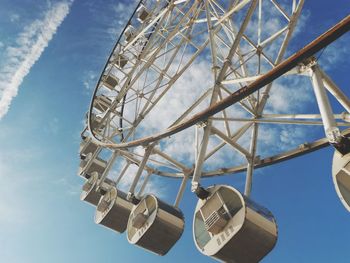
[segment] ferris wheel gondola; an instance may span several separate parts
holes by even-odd
[[[121,191],[116,189],[117,188],[111,187],[107,192],[99,201],[96,210],[95,218],[95,222],[113,230],[120,233],[124,232],[126,230],[129,217],[131,211],[133,207],[133,204],[127,200],[127,195]]]

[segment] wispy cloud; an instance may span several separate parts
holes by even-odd
[[[97,73],[91,70],[87,71],[83,74],[83,80],[82,78],[83,83],[83,87],[84,86],[86,90],[85,89],[86,94],[90,96],[92,93],[92,92],[94,89],[98,79],[98,77]]]
[[[128,20],[137,1],[131,0],[128,2],[108,3],[107,1],[105,5],[100,5],[95,2],[85,2],[84,4],[88,6],[90,15],[90,20],[94,22],[94,26],[89,30],[94,37],[89,43],[96,42],[95,45],[102,50],[110,50],[121,33],[123,28],[127,23]],[[91,57],[91,60],[96,63],[91,63],[90,68],[84,72],[82,79],[82,87],[84,87],[84,95],[90,96],[96,85],[101,69],[95,65],[101,65],[101,57]],[[96,35],[99,35],[99,38],[95,38]]]
[[[14,13],[10,15],[10,21],[13,23],[17,22],[20,18],[20,15],[15,13]]]
[[[344,36],[337,41],[328,46],[322,51],[320,52],[318,56],[320,65],[325,69],[328,70],[334,69],[338,68],[335,65],[339,63],[343,65],[349,62],[348,61],[347,59],[349,55],[350,51],[350,49],[347,43],[349,43],[350,37],[347,35]]]
[[[57,117],[53,117],[53,118],[49,120],[46,127],[45,126],[45,131],[50,134],[54,135],[58,135],[57,134],[60,130],[60,121]]]
[[[53,37],[59,27],[69,12],[71,1],[61,1],[63,2],[56,3],[48,10],[43,14],[43,18],[34,21],[24,28],[23,32],[18,35],[15,45],[7,47],[5,56],[4,65],[0,71],[0,119],[8,112],[12,99],[17,95],[19,87],[23,81],[24,77],[29,73],[32,67],[38,60],[45,49]]]
[[[119,17],[113,23],[112,21],[112,25],[107,28],[108,36],[109,34],[110,38],[114,40],[120,34],[121,30],[125,25],[129,17],[121,15],[130,12],[131,9],[130,6],[135,4],[135,1],[129,1],[132,3],[124,3],[120,2],[116,5],[114,5],[112,9],[116,17]]]

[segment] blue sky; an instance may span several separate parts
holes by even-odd
[[[184,201],[180,206],[186,217],[185,232],[173,249],[164,257],[159,257],[128,244],[125,235],[120,235],[94,224],[94,208],[78,200],[83,181],[75,175],[79,163],[78,150],[83,118],[90,101],[91,90],[120,31],[134,8],[128,1],[104,0],[66,1],[0,0],[0,129],[0,194],[0,262],[53,262],[140,262],[181,262],[189,259],[195,262],[213,262],[197,251],[192,240],[192,217],[196,199],[187,188]],[[348,262],[348,244],[350,215],[340,203],[333,187],[331,175],[331,161],[333,149],[327,148],[306,156],[260,170],[256,175],[252,198],[272,211],[278,221],[279,239],[275,248],[262,262]],[[303,24],[298,35],[291,42],[291,52],[300,48],[323,32],[336,22],[349,14],[350,5],[340,0],[305,1]],[[350,51],[348,45],[350,38],[349,34],[325,50],[321,58],[321,64],[327,72],[349,94],[348,58]],[[221,182],[232,184],[242,190],[243,174],[207,180],[205,185]],[[173,195],[172,185],[179,183],[173,180],[162,180],[166,195]],[[9,108],[4,107],[5,96],[10,99]]]

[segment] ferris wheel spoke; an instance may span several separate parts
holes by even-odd
[[[291,17],[289,15],[276,0],[270,0],[281,14],[285,17],[285,19],[289,22],[291,21]]]
[[[163,162],[157,159],[151,157],[152,155],[147,159],[148,166],[149,168],[153,167],[150,165],[157,165],[171,169],[178,171],[176,172],[181,172],[182,170],[182,168],[177,164],[180,164],[170,157],[169,156],[169,160],[167,159],[165,160],[169,162]],[[133,157],[140,161],[141,161],[144,156],[144,155],[133,152],[129,152],[130,154],[130,156],[135,156]],[[152,154],[154,154],[155,150],[153,148],[152,150]],[[158,153],[156,154],[160,156],[162,156],[158,154]],[[155,171],[157,170],[152,169]]]
[[[212,134],[216,135],[218,137],[222,140],[227,144],[231,146],[241,154],[248,159],[251,158],[251,153],[250,155],[249,151],[244,148],[239,144],[235,142],[230,138],[218,129],[212,126],[211,129]]]
[[[252,102],[251,101],[253,97],[254,96],[250,96],[240,101],[239,103],[244,110],[250,114],[250,115],[254,116],[257,114],[254,111],[254,106]],[[226,94],[229,95],[231,94],[231,91],[224,85],[220,85],[221,90],[225,91]],[[249,107],[245,102],[245,101],[249,101],[247,102],[251,105]]]
[[[244,194],[249,197],[251,192],[253,180],[254,163],[255,161],[257,147],[258,139],[258,133],[259,125],[255,122],[252,127],[252,130],[250,142],[250,147],[249,151],[251,156],[249,157],[251,158],[247,158],[247,163],[246,180],[245,185]]]
[[[196,51],[183,67],[172,77],[171,81],[168,82],[167,85],[161,93],[162,94],[159,94],[157,98],[154,102],[154,105],[158,104],[157,103],[166,93],[175,83],[177,79],[181,77],[184,72],[188,69],[193,62],[201,53],[204,50],[208,43],[208,41],[206,41],[200,48],[200,49]],[[140,113],[142,114],[146,114],[154,107],[148,107],[150,108],[146,108]],[[169,66],[170,68],[170,63]]]
[[[180,71],[175,74],[171,81],[166,84],[164,88],[154,101],[150,102],[152,101],[149,99],[148,100],[143,107],[143,108],[138,115],[134,122],[135,127],[143,120],[143,116],[147,115],[156,105],[158,102],[174,84],[175,82],[191,64],[194,60],[201,52],[206,47],[207,43],[208,42],[204,43],[200,50],[197,51],[193,56],[187,63],[187,64],[183,66]],[[152,98],[153,98],[158,88],[155,88],[153,92],[151,94],[149,98]],[[125,137],[129,137],[132,131],[130,131],[130,133]]]
[[[218,34],[216,34],[216,37],[228,48],[232,45],[233,45],[237,34],[234,32],[237,30],[235,30],[231,20],[227,21],[225,21],[224,25],[222,28],[225,34],[228,38],[229,39],[229,43],[226,44],[225,40]],[[240,47],[238,45],[237,49],[236,54],[241,62],[240,65],[243,75],[246,76],[247,72],[246,63],[244,63],[244,59],[241,53]],[[224,59],[224,55],[222,55],[222,59],[220,58],[219,58],[223,64]],[[219,16],[218,15],[218,11],[217,13],[214,9],[215,15]],[[254,49],[253,49],[248,53],[250,53],[256,50]],[[221,50],[221,48],[219,45],[219,50]],[[222,54],[225,52],[221,52]],[[223,8],[220,9],[223,10]],[[230,28],[230,30],[227,29]],[[228,26],[227,24],[228,22]]]
[[[230,141],[233,143],[236,143],[245,133],[252,125],[252,123],[247,123],[240,128],[230,137]],[[223,147],[226,145],[226,142],[221,142],[223,143],[220,143],[212,149],[206,153],[206,155],[204,159],[205,160],[209,159],[212,156],[217,152]]]
[[[228,121],[224,121],[225,131],[226,129],[226,134],[228,137],[232,137],[231,136],[230,126]],[[222,115],[225,120],[228,116],[226,109],[222,111]],[[218,92],[219,99],[221,100],[223,99],[221,91],[221,89],[219,89]]]
[[[275,64],[271,58],[267,55],[265,53],[261,47],[258,47],[247,35],[243,35],[243,39],[253,48],[256,50],[255,51],[259,53],[272,68],[273,66],[274,68]]]
[[[229,19],[234,13],[239,11],[245,7],[251,0],[243,0],[239,2],[238,1],[236,5],[233,5],[231,9],[227,11],[225,11],[222,7],[222,11],[226,13],[218,20],[216,24],[220,24],[221,23],[227,19]],[[211,0],[209,1],[214,3],[219,7],[221,6],[215,0]],[[254,0],[251,1],[254,2]]]
[[[268,119],[260,118],[256,119],[238,118],[233,118],[227,117],[229,118],[217,117],[210,117],[211,120],[227,122],[249,122],[253,123],[280,124],[284,124],[305,125],[317,125],[315,126],[323,125],[323,122],[321,121],[292,120],[284,119]],[[346,122],[337,122],[338,127],[339,126],[350,126],[350,123]]]
[[[228,85],[229,84],[236,84],[241,83],[245,84],[254,81],[263,75],[264,74],[257,74],[257,75],[245,77],[241,77],[228,78],[223,81],[222,80],[222,84]],[[302,75],[305,73],[300,72],[295,69],[292,70],[284,74],[283,76],[296,75]]]
[[[278,52],[277,59],[276,57],[275,64],[279,64],[282,60],[286,50],[288,44],[296,26],[299,17],[304,4],[304,0],[299,0],[295,10],[293,10],[293,13],[289,23],[289,29],[285,36]],[[262,97],[260,98],[259,105],[258,113],[260,114],[262,113],[265,106],[268,98],[269,98],[269,94],[272,87],[272,83],[271,83],[266,86],[266,87]]]
[[[156,147],[153,149],[153,153],[154,153],[158,155],[169,162],[178,169],[179,169],[179,171],[188,171],[191,169],[182,163],[176,160],[167,154],[163,151],[162,151]]]
[[[189,107],[184,113],[169,126],[170,127],[174,126],[180,123],[190,115],[194,110],[199,105],[207,98],[211,95],[212,91],[213,88],[209,88],[190,106]]]
[[[308,119],[317,120],[321,119],[321,115],[319,114],[264,114],[260,117],[264,118],[283,119]],[[334,117],[335,119],[344,120],[348,119],[349,113],[343,113],[341,114],[334,114]]]
[[[320,73],[322,77],[323,83],[325,87],[335,98],[344,108],[349,114],[350,112],[350,100],[344,93],[333,81],[323,70],[320,70]]]
[[[281,29],[273,35],[272,35],[268,38],[263,41],[258,45],[263,48],[264,48],[274,42],[274,40],[275,40],[283,34],[289,29],[288,25],[286,26],[285,27]]]

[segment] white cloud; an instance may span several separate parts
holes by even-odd
[[[121,1],[117,1],[107,2],[102,5],[96,2],[92,1],[85,1],[84,4],[88,6],[90,14],[89,18],[93,21],[96,26],[90,29],[95,33],[99,35],[97,44],[101,44],[105,45],[106,43],[103,42],[108,41],[115,41],[118,36],[120,35],[121,31],[126,24],[132,13],[133,9],[138,1],[136,0],[130,0],[125,2]],[[103,39],[105,41],[100,41]]]
[[[311,128],[307,126],[283,125],[261,125],[259,130],[258,149],[258,153],[261,157],[265,157],[270,156],[275,154],[295,148],[299,145],[306,142],[317,139],[317,133],[320,129],[320,125],[318,128],[314,126]]]
[[[302,110],[307,104],[314,102],[313,92],[310,78],[305,76],[290,76],[288,77],[281,77],[281,79],[275,81],[267,104],[264,113],[303,113]]]
[[[319,52],[319,62],[322,67],[327,70],[331,69],[332,67],[336,68],[334,64],[343,64],[348,62],[348,58],[350,53],[350,49],[348,44],[350,40],[350,38],[347,34],[337,41],[328,46],[323,50]]]
[[[8,47],[6,50],[5,59],[3,68],[0,71],[0,90],[1,94],[0,103],[0,119],[6,114],[9,109],[12,99],[17,96],[18,90],[25,76],[28,75],[33,65],[36,63],[56,32],[58,27],[59,27],[69,12],[71,1],[62,1],[62,2],[56,3],[44,14],[42,19],[37,19],[24,28],[23,32],[19,34],[16,40],[16,45]]]
[[[19,14],[14,13],[10,15],[10,21],[13,23],[19,21],[20,17]]]
[[[90,95],[91,97],[92,92],[94,89],[98,79],[98,75],[94,71],[90,70],[86,72],[85,72],[83,76],[83,85],[85,88],[86,94]]]
[[[55,135],[59,132],[60,128],[60,122],[58,118],[57,117],[53,117],[53,118],[49,120],[46,127],[45,126],[45,131],[51,134]]]
[[[109,4],[103,5],[99,5],[94,2],[85,2],[84,4],[88,5],[91,14],[90,19],[92,19],[96,25],[96,27],[90,29],[94,35],[99,35],[99,38],[95,39],[96,40],[96,46],[106,48],[107,44],[109,49],[115,44],[113,43],[119,36],[123,28],[126,24],[131,14],[134,5],[135,7],[136,1],[132,0],[132,1],[123,3],[123,2],[114,3],[113,5]],[[84,72],[82,80],[82,84],[85,89],[83,94],[91,96],[96,84],[99,77],[100,72],[100,68],[94,67],[94,63],[92,63],[92,68]],[[100,56],[96,62],[96,58],[92,58],[99,66],[100,62]]]
[[[112,9],[116,18],[118,18],[119,19],[114,19],[111,25],[107,29],[108,35],[109,35],[111,39],[115,40],[119,35],[120,34],[122,29],[125,25],[129,17],[128,17],[122,14],[128,14],[132,8],[130,8],[131,6],[135,4],[136,1],[131,1],[127,3],[124,3],[120,2],[113,6]]]

